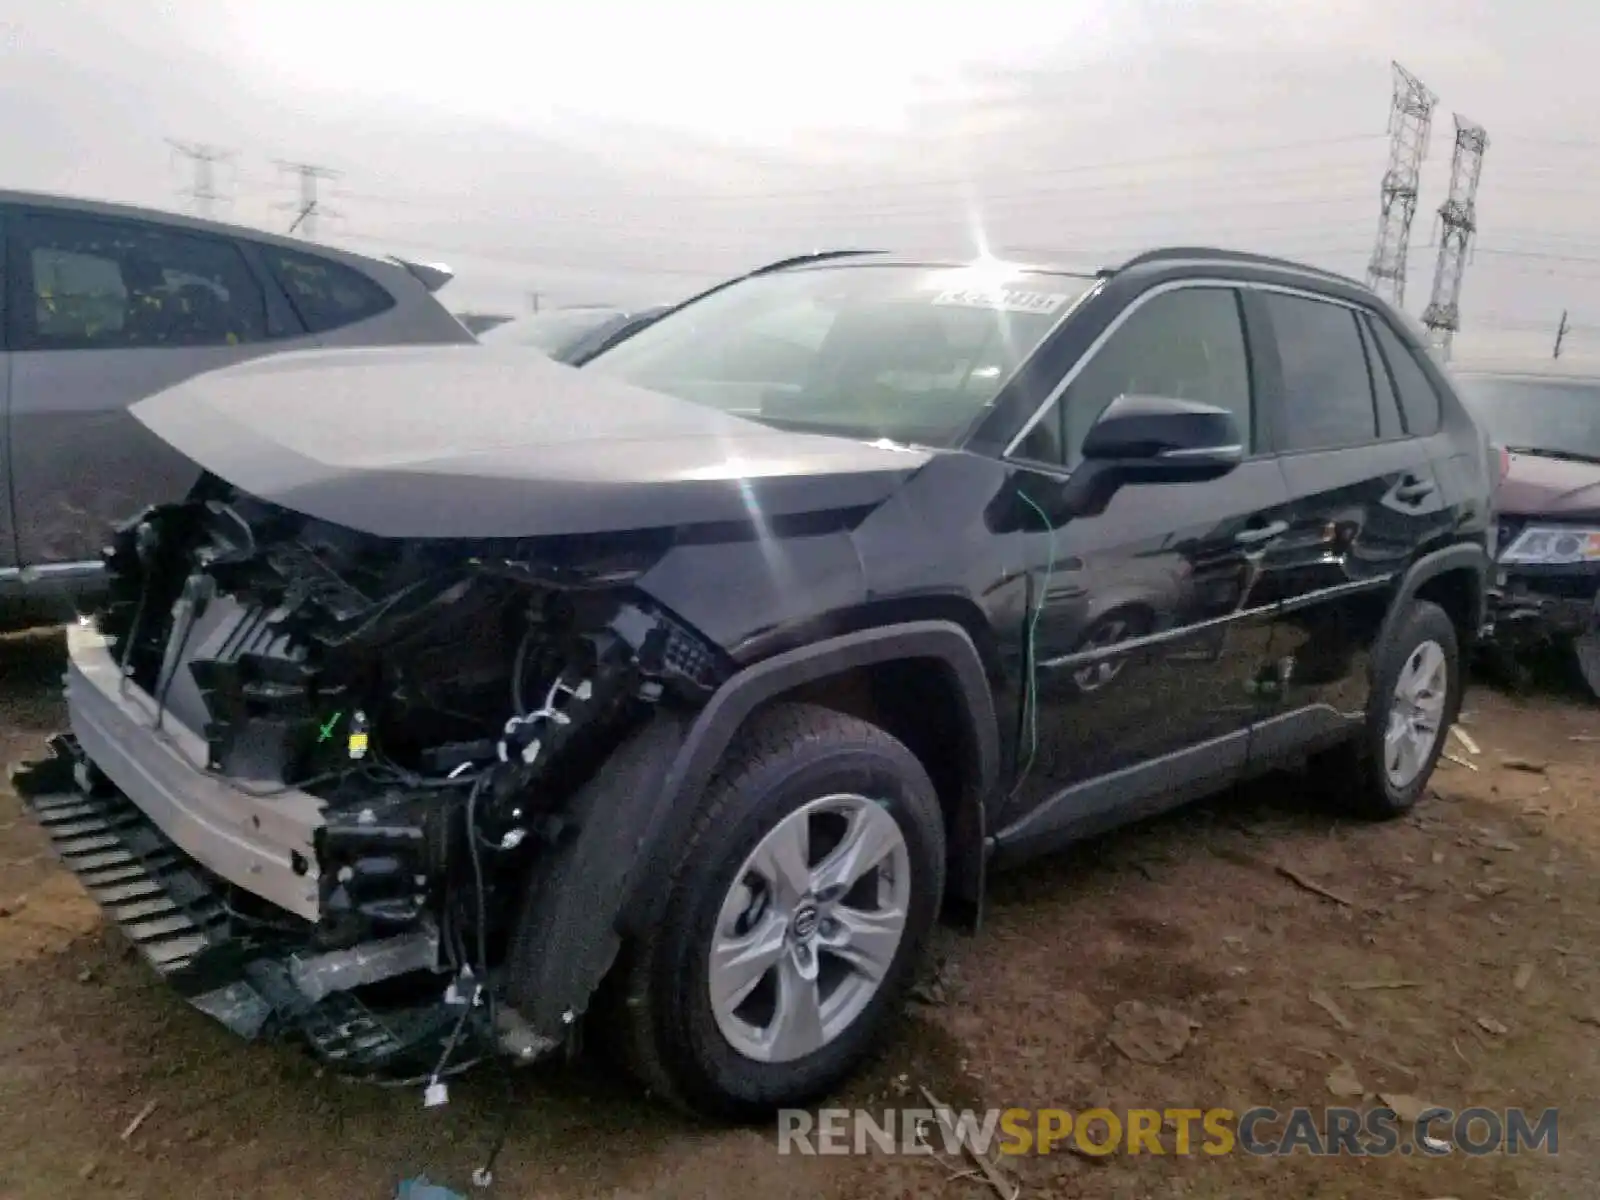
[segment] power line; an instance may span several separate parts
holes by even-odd
[[[1300,150],[1322,150],[1339,145],[1371,144],[1387,139],[1387,133],[1364,133],[1272,143],[1259,143],[1142,157],[1074,163],[1068,166],[981,172],[987,178],[1001,173],[1008,180],[1071,177],[1130,168],[1155,167],[1184,162],[1207,162]],[[781,188],[756,191],[725,191],[686,193],[652,191],[652,199],[658,202],[689,201],[746,203],[757,200],[836,196],[863,193],[876,197],[894,189],[972,188],[977,182],[971,174],[958,176],[887,179],[814,188]],[[528,195],[527,200],[571,202],[612,198],[614,191],[602,192]],[[342,191],[343,198],[386,201],[391,198],[387,194]]]
[[[191,185],[180,193],[189,197],[197,215],[208,218],[214,215],[216,201],[223,198],[216,188],[215,167],[229,161],[233,152],[212,145],[167,139],[174,152],[190,161],[193,173]]]
[[[767,206],[786,197],[751,203],[763,231],[779,228],[810,230],[822,221],[949,215],[968,222],[973,214],[986,215],[1005,207],[1037,208],[1071,206],[1070,217],[1076,222],[1085,216],[1080,200],[1101,200],[1109,215],[1120,217],[1128,212],[1125,201],[1149,196],[1156,188],[1178,191],[1230,209],[1254,202],[1269,206],[1328,201],[1330,180],[1349,185],[1333,198],[1355,205],[1365,199],[1357,190],[1370,176],[1370,167],[1353,165],[1330,173],[1299,168],[1191,181],[1168,178],[1066,186],[1060,188],[978,193],[967,197],[853,197],[841,202],[849,206],[815,210],[815,215]],[[375,204],[379,207],[448,212],[457,220],[467,216],[525,224],[586,226],[611,230],[622,224],[634,231],[680,236],[686,218],[662,215],[657,221],[643,221],[633,213],[603,212],[569,199],[551,202],[530,220],[525,202],[516,208],[463,210],[460,200],[429,200],[391,195],[372,195],[340,191],[337,198]],[[1284,185],[1302,183],[1316,190],[1290,191]],[[1264,201],[1244,200],[1266,193]]]
[[[1435,344],[1444,358],[1448,359],[1454,335],[1460,324],[1459,305],[1469,245],[1476,230],[1476,198],[1487,140],[1484,128],[1455,114],[1456,132],[1449,196],[1439,210],[1441,225],[1438,257],[1430,301],[1421,320],[1432,332]]]
[[[618,255],[607,260],[576,260],[566,251],[549,252],[531,247],[361,233],[344,232],[338,239],[391,250],[406,249],[457,255],[564,270],[610,273],[643,273],[695,278],[717,277],[727,272],[713,263],[695,267],[662,264],[653,254],[648,258],[628,257],[626,248],[616,247]],[[1114,239],[1077,249],[1051,248],[1040,256],[1055,256],[1068,261],[1080,259],[1099,265],[1117,257],[1121,251],[1137,252],[1163,242],[1259,240],[1275,227],[1200,227],[1191,220],[1182,228],[1158,234],[1154,229],[1142,236],[1122,228]],[[772,250],[774,240],[784,233],[763,227],[764,242],[687,245],[680,238],[673,248],[680,254],[753,262],[780,255],[783,249]],[[1315,248],[1329,252],[1359,253],[1365,248],[1353,242],[1354,230],[1321,224],[1314,226],[1277,226],[1282,236],[1300,232],[1308,236],[1297,244],[1308,249],[1315,240],[1327,237],[1340,239],[1334,244],[1318,243]],[[1032,253],[998,233],[991,240],[1011,254]],[[1167,209],[1156,216],[1189,217],[1190,211]],[[1292,237],[1279,236],[1280,245],[1289,243]],[[951,245],[948,249],[959,254],[963,246]]]
[[[320,216],[338,216],[321,204],[318,193],[320,181],[339,179],[340,173],[324,166],[306,163],[276,160],[280,169],[295,174],[299,180],[299,200],[279,207],[292,209],[297,213],[287,229],[291,235],[300,230],[306,238],[315,238]]]
[[[1417,204],[1421,165],[1428,149],[1433,110],[1438,97],[1396,61],[1392,65],[1394,80],[1391,106],[1389,163],[1380,187],[1381,209],[1376,241],[1368,266],[1367,279],[1374,292],[1387,293],[1396,306],[1403,306],[1410,232]]]

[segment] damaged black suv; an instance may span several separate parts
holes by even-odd
[[[193,380],[132,410],[199,469],[193,494],[129,522],[108,551],[111,600],[69,633],[70,734],[18,781],[66,864],[191,1003],[248,1035],[290,1033],[342,1070],[443,1076],[490,1052],[531,1062],[587,1038],[622,1052],[651,1089],[690,1108],[736,1118],[811,1099],[837,1085],[881,1039],[938,916],[977,921],[987,872],[1288,762],[1325,760],[1350,806],[1379,817],[1407,811],[1425,786],[1462,695],[1462,649],[1482,628],[1493,524],[1489,446],[1403,318],[1361,286],[1316,270],[1243,254],[1168,249],[1099,273],[825,253],[774,265],[695,298],[578,369],[484,347],[317,352],[258,360]]]

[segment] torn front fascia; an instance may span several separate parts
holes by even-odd
[[[1600,589],[1595,588],[1593,575],[1588,580],[1576,574],[1537,578],[1512,573],[1490,591],[1490,612],[1495,640],[1508,650],[1530,649],[1552,641],[1576,638],[1600,628]]]

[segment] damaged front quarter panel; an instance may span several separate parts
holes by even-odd
[[[471,1034],[530,1059],[561,1043],[615,952],[615,922],[595,919],[616,905],[640,856],[641,832],[618,800],[657,787],[695,710],[731,670],[721,653],[630,584],[663,549],[659,536],[507,543],[393,543],[327,525],[212,486],[189,503],[146,514],[123,530],[108,555],[112,595],[94,630],[79,630],[70,673],[95,654],[112,670],[118,753],[93,762],[72,737],[58,741],[55,760],[17,778],[64,860],[160,970],[198,1006],[246,1036],[277,1031],[302,1035],[322,1057],[351,1072],[417,1070]],[[267,900],[249,863],[225,849],[217,796],[236,795],[239,814],[291,795],[321,808],[308,853],[248,829],[295,892],[298,915]],[[140,759],[176,760],[165,778],[151,782]],[[74,730],[89,719],[69,683]],[[196,809],[192,791],[212,796],[210,810]]]

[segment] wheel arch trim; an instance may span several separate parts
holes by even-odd
[[[1379,632],[1377,646],[1386,644],[1398,622],[1427,583],[1449,572],[1465,570],[1474,577],[1472,634],[1483,628],[1486,618],[1486,607],[1493,566],[1486,549],[1475,543],[1458,543],[1426,554],[1414,562],[1401,577]]]
[[[979,654],[968,633],[954,622],[933,620],[877,627],[846,634],[781,653],[748,666],[724,683],[695,718],[663,778],[641,833],[641,859],[619,914],[624,932],[638,932],[659,918],[666,900],[665,889],[656,884],[670,873],[672,856],[690,827],[694,808],[688,801],[706,786],[741,727],[760,705],[802,686],[856,669],[890,662],[924,659],[939,663],[959,696],[968,784],[960,804],[978,818],[977,831],[964,831],[963,840],[977,839],[968,856],[977,865],[978,879],[957,880],[957,885],[981,895],[985,803],[994,790],[1000,769],[999,733],[993,693]]]

